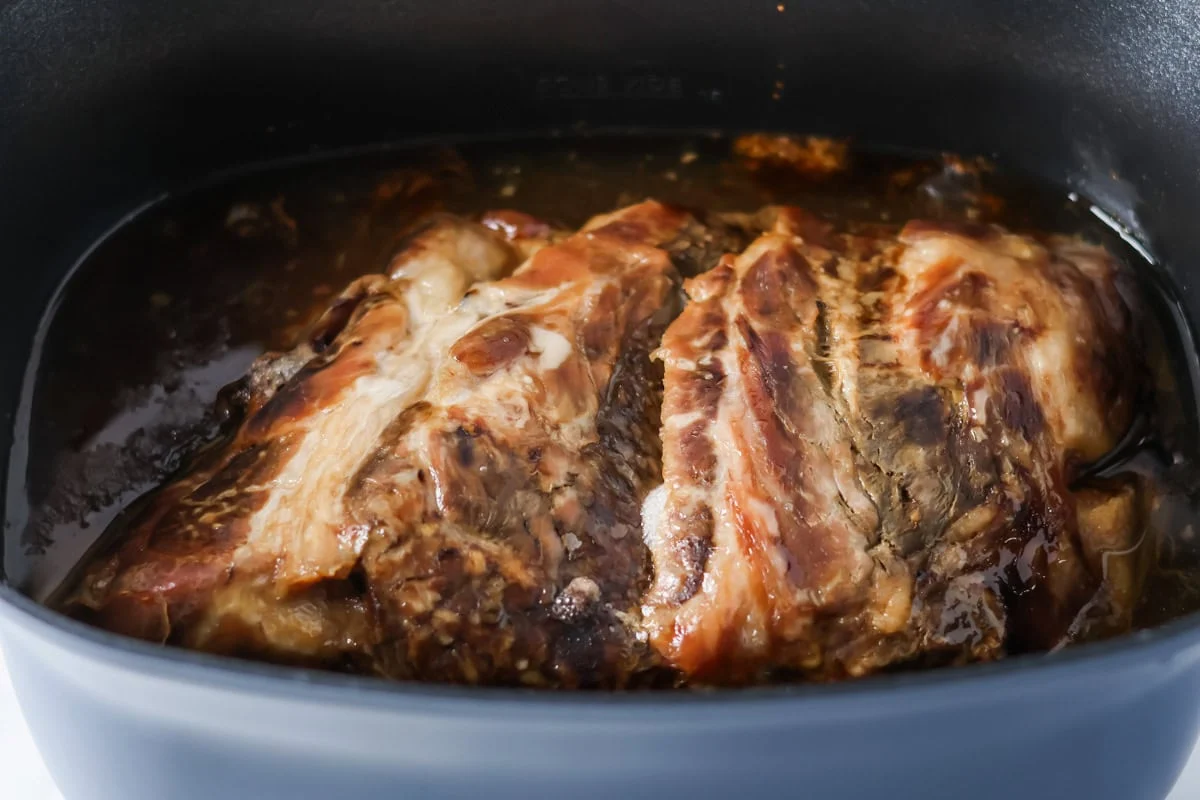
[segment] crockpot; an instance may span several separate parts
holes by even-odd
[[[43,412],[28,391],[30,353],[59,286],[93,241],[147,202],[229,169],[381,143],[586,130],[783,130],[847,136],[870,146],[983,154],[1088,198],[1161,264],[1184,319],[1200,313],[1200,7],[1189,0],[1007,0],[766,0],[384,1],[5,0],[0,3],[0,248],[7,289],[0,295],[0,446],[8,456],[0,640],[23,711],[55,780],[68,798],[267,798],[761,796],[975,798],[1161,798],[1170,790],[1200,731],[1200,617],[1191,616],[1111,641],[997,663],[840,684],[678,694],[545,693],[401,684],[230,660],[127,640],[64,618],[29,597],[22,582],[30,563],[56,551],[30,552],[22,541],[29,420]],[[1185,415],[1200,419],[1189,387]]]

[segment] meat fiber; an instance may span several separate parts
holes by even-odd
[[[648,556],[640,534],[640,506],[649,489],[660,481],[658,426],[662,374],[648,357],[679,308],[678,275],[668,251],[685,252],[678,243],[697,232],[692,216],[651,202],[593,220],[579,233],[537,253],[508,279],[481,285],[444,321],[466,331],[452,343],[423,400],[398,417],[354,482],[349,498],[355,523],[367,541],[362,564],[382,618],[383,642],[377,650],[381,672],[403,678],[557,686],[623,685],[651,662],[637,635],[638,604],[648,579]]]
[[[819,678],[862,674],[894,665],[997,658],[1005,652],[1052,647],[1101,626],[1127,627],[1138,575],[1134,546],[1140,534],[1134,491],[1128,485],[1071,492],[1075,467],[1108,451],[1129,424],[1132,407],[1131,313],[1118,287],[1116,266],[1105,250],[1066,238],[1032,239],[992,227],[964,228],[910,223],[897,235],[884,228],[842,234],[798,211],[783,209],[770,232],[685,286],[691,303],[666,333],[658,355],[666,364],[663,418],[664,485],[647,501],[645,535],[654,559],[655,580],[643,606],[650,640],[666,659],[697,681],[743,682],[792,672]]]
[[[395,677],[535,685],[622,685],[653,661],[638,635],[638,606],[650,563],[640,532],[640,506],[649,488],[660,482],[658,426],[662,371],[648,357],[681,304],[679,268],[692,273],[712,266],[712,250],[738,233],[707,229],[688,213],[648,202],[598,218],[570,237],[518,212],[491,212],[478,224],[437,216],[411,237],[384,275],[369,275],[351,284],[293,350],[261,357],[244,381],[227,393],[244,418],[234,435],[208,452],[185,475],[153,494],[123,528],[118,548],[91,565],[69,602],[75,613],[114,630],[211,651],[297,662],[355,666]]]
[[[435,215],[410,234],[385,272],[353,281],[291,351],[265,355],[224,397],[239,419],[233,431],[121,521],[119,541],[90,564],[67,603],[74,613],[114,631],[210,651],[364,671],[399,679],[552,687],[736,684],[795,677],[830,679],[904,666],[990,659],[1128,629],[1146,557],[1139,486],[1114,481],[1076,486],[1081,466],[1108,453],[1131,422],[1137,373],[1135,317],[1116,265],[1105,250],[1068,237],[1018,235],[995,227],[919,223],[840,229],[791,207],[705,217],[649,200],[596,218],[572,234],[514,211],[491,212],[478,223]]]
[[[517,254],[504,238],[481,226],[450,217],[436,217],[412,235],[384,274],[361,277],[346,288],[293,351],[263,356],[229,396],[244,418],[234,436],[203,454],[189,473],[154,493],[123,527],[119,547],[90,566],[68,604],[79,614],[109,628],[156,641],[170,641],[205,650],[237,653],[281,660],[325,663],[368,652],[375,637],[373,615],[365,598],[348,581],[366,541],[347,523],[346,490],[356,471],[396,416],[419,400],[446,345],[443,319],[475,281],[495,277],[512,268]]]

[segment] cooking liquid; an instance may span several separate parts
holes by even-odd
[[[852,152],[848,170],[817,178],[732,157],[728,138],[689,138],[620,136],[462,144],[450,149],[386,149],[254,172],[167,198],[112,232],[72,274],[40,338],[28,420],[29,461],[12,469],[9,510],[8,528],[19,531],[19,549],[5,560],[10,578],[36,599],[47,600],[123,509],[184,464],[189,455],[222,432],[214,404],[219,388],[239,377],[262,350],[284,348],[330,297],[356,276],[381,270],[405,228],[424,211],[438,208],[469,215],[496,208],[512,208],[573,228],[593,214],[651,197],[700,209],[748,211],[772,203],[794,204],[835,219],[900,223],[913,217],[999,222],[1019,231],[1073,232],[1102,243],[1126,263],[1141,287],[1152,380],[1137,428],[1101,472],[1106,475],[1132,471],[1148,476],[1161,488],[1149,500],[1145,546],[1160,546],[1135,623],[1150,626],[1200,608],[1200,516],[1196,494],[1197,423],[1193,384],[1196,350],[1158,268],[1087,203],[1058,189],[963,160]]]

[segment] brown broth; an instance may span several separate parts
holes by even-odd
[[[1000,222],[1018,230],[1074,232],[1107,245],[1142,280],[1155,385],[1149,388],[1139,435],[1106,468],[1107,473],[1140,472],[1162,487],[1148,513],[1152,536],[1163,543],[1139,612],[1138,625],[1153,625],[1200,607],[1200,549],[1195,475],[1196,421],[1188,365],[1196,358],[1183,322],[1159,325],[1152,321],[1181,319],[1156,267],[1087,203],[1056,188],[1000,171],[963,169],[958,161],[852,151],[850,169],[820,179],[753,165],[730,154],[730,140],[716,136],[687,138],[625,136],[461,144],[457,149],[385,149],[282,167],[268,167],[171,196],[114,230],[73,272],[39,342],[28,420],[28,460],[11,473],[8,527],[21,533],[6,562],[13,581],[37,599],[46,599],[124,507],[165,478],[220,429],[212,404],[221,386],[236,379],[262,350],[281,347],[324,301],[354,277],[381,269],[401,232],[422,212],[437,207],[468,215],[508,206],[565,226],[577,226],[591,215],[648,197],[711,210],[749,209],[784,202],[843,220],[897,222],[916,217]]]

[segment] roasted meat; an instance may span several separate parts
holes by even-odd
[[[342,292],[294,350],[262,356],[228,398],[244,418],[234,436],[202,455],[189,473],[155,493],[124,527],[119,548],[91,565],[68,603],[76,612],[109,628],[153,640],[174,642],[201,649],[292,661],[325,663],[368,652],[375,636],[371,609],[349,580],[366,540],[348,524],[344,496],[354,474],[396,416],[422,397],[434,363],[444,353],[443,318],[473,283],[511,270],[518,256],[504,238],[483,227],[450,217],[437,217],[414,232],[384,274],[361,277]]]
[[[663,486],[647,500],[645,532],[656,576],[644,604],[649,639],[668,661],[697,681],[742,682],[795,673],[817,678],[858,675],[894,665],[989,658],[1029,648],[1051,648],[1096,626],[1127,627],[1138,576],[1134,546],[1140,534],[1135,493],[1129,485],[1070,491],[1077,466],[1106,452],[1128,426],[1132,410],[1131,313],[1118,286],[1116,265],[1104,250],[1067,238],[1032,239],[989,227],[966,228],[910,223],[897,235],[884,229],[839,233],[799,211],[778,210],[772,231],[685,286],[691,303],[667,331],[658,355],[665,363]]]
[[[694,218],[656,203],[644,203],[592,221],[580,233],[540,251],[506,280],[479,285],[445,321],[467,332],[452,343],[422,400],[397,418],[353,483],[348,502],[366,544],[362,565],[381,614],[383,639],[377,651],[381,671],[403,678],[557,686],[624,685],[650,662],[637,636],[637,609],[648,577],[648,557],[640,535],[640,506],[648,490],[660,481],[658,423],[662,377],[649,357],[679,307],[678,277],[669,253],[689,250],[680,243],[697,234]]]
[[[353,662],[387,675],[470,682],[572,685],[623,684],[652,661],[637,636],[636,616],[650,561],[640,534],[640,508],[646,492],[660,481],[657,427],[662,378],[649,357],[680,305],[679,267],[691,273],[711,266],[713,249],[738,233],[711,231],[686,213],[650,201],[595,219],[569,238],[515,211],[488,213],[479,225],[448,217],[436,217],[410,239],[385,273],[351,283],[292,351],[264,356],[227,396],[245,419],[233,436],[204,455],[183,478],[158,491],[126,526],[120,548],[93,565],[70,601],[76,612],[117,631],[208,650],[314,663]],[[526,262],[510,277],[494,281],[522,257]]]
[[[649,201],[595,218],[573,234],[514,211],[489,212],[477,223],[435,214],[410,233],[384,273],[354,280],[290,351],[265,355],[223,398],[237,424],[120,524],[121,539],[87,568],[67,603],[76,614],[113,630],[210,651],[353,669],[401,679],[555,687],[749,683],[795,676],[825,680],[914,664],[984,660],[1129,628],[1145,559],[1140,488],[1131,482],[1079,482],[1082,467],[1110,450],[1133,418],[1136,326],[1126,286],[1107,252],[1073,238],[1019,236],[997,227],[918,223],[838,228],[794,208],[705,216]]]

